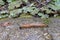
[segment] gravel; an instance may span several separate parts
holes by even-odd
[[[20,27],[20,24],[26,23],[39,22],[43,22],[41,19],[37,18],[27,18],[29,19],[25,18],[26,19],[22,18],[18,18],[14,19],[10,19],[12,20],[8,19],[4,20],[5,21],[0,21],[0,23],[8,22],[12,22],[14,24],[9,26],[4,27],[0,26],[0,40],[46,40],[44,36],[42,35],[46,32],[52,35],[53,40],[60,40],[60,19],[56,18],[51,18],[51,21],[48,25],[50,26],[46,28],[26,28],[22,29],[18,28]]]

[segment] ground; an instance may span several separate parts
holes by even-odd
[[[8,22],[12,22],[14,24],[7,27],[4,27],[0,26],[0,40],[46,40],[43,35],[43,34],[45,31],[52,35],[53,40],[60,40],[60,19],[58,18],[52,18],[50,19],[50,23],[49,23],[47,28],[27,28],[21,29],[19,28],[21,24],[26,23],[38,22],[42,22],[44,21],[39,18],[18,18],[14,19],[10,19],[0,20],[0,23]]]

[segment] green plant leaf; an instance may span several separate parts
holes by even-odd
[[[42,14],[44,13],[38,13],[38,15],[42,18],[49,18],[49,16],[47,15]]]
[[[52,8],[54,10],[59,10],[60,8],[60,0],[52,0],[55,1],[51,4],[50,2],[48,5],[48,7]]]
[[[10,3],[18,0],[7,0],[8,3]]]
[[[31,12],[29,13],[33,15],[34,15],[38,13],[40,11],[35,7],[23,7],[23,11],[24,9],[23,13]]]
[[[7,13],[8,15],[9,11],[7,10],[3,11],[2,12],[1,10],[0,15],[3,14]]]
[[[0,19],[5,18],[6,18],[10,15],[7,14],[5,15],[0,15]]]
[[[13,1],[11,0],[7,0],[8,3],[11,3]]]
[[[11,10],[14,9],[16,6],[16,8],[21,6],[19,5],[23,3],[20,1],[13,1],[15,2],[11,2],[8,7],[10,11]]]
[[[27,0],[22,0],[27,3],[29,1]]]
[[[4,5],[4,4],[3,0],[0,0],[0,5]]]
[[[17,9],[10,11],[10,14],[18,14],[22,13],[22,9]]]

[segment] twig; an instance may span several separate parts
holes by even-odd
[[[44,27],[48,27],[48,25],[47,24],[39,23],[32,23],[30,24],[26,24],[20,25],[20,28],[30,28],[35,27],[39,27],[43,28]]]

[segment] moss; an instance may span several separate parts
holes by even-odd
[[[50,19],[50,18],[46,19],[42,19],[45,24],[49,24],[51,22]]]
[[[55,17],[58,18],[60,18],[60,16]]]
[[[20,18],[31,18],[32,16],[28,14],[22,14],[21,13]]]
[[[3,21],[9,19],[7,18],[4,18],[0,19],[0,21]]]

